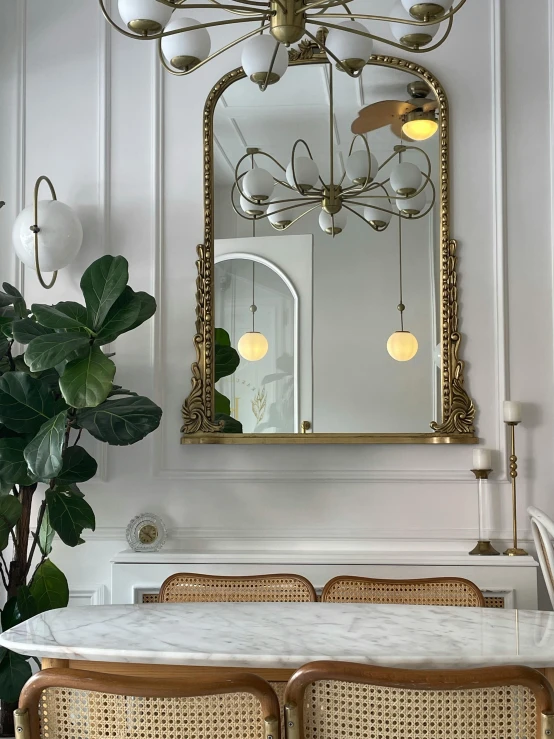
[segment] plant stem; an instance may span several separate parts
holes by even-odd
[[[33,535],[33,541],[25,569],[25,578],[28,575],[36,548],[39,537],[40,530],[45,513],[46,509],[46,499],[44,499],[41,504],[39,511],[38,518],[37,516],[36,534]]]
[[[17,537],[14,536],[14,546],[12,560],[10,564],[9,570],[7,594],[8,599],[16,595],[19,587],[25,584],[27,572],[27,561],[32,501],[33,495],[37,487],[36,483],[30,486],[19,486],[19,499],[22,507],[20,519],[17,524]]]
[[[8,359],[10,366],[10,370],[15,372],[16,368],[15,363],[13,359],[11,351],[14,342],[12,339],[9,343],[9,345],[8,350],[6,355]]]

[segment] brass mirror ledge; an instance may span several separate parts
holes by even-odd
[[[474,429],[475,406],[464,387],[464,363],[460,357],[461,335],[458,330],[458,314],[456,241],[450,238],[449,129],[448,99],[440,83],[428,70],[416,63],[385,55],[373,55],[367,64],[403,70],[419,77],[429,85],[439,101],[440,121],[440,182],[442,369],[443,422],[431,422],[431,433],[307,433],[239,434],[221,433],[219,424],[214,422],[214,343],[213,339],[214,253],[213,209],[214,193],[213,117],[218,100],[228,87],[246,76],[242,68],[237,68],[224,75],[212,89],[205,103],[203,125],[204,147],[204,187],[205,243],[197,246],[196,315],[196,333],[194,337],[197,359],[192,365],[192,390],[182,406],[181,444],[475,444],[479,442]],[[305,40],[289,52],[289,66],[329,63],[325,55],[314,42]]]

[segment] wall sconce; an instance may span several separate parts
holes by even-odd
[[[12,232],[12,241],[17,256],[27,267],[36,270],[40,284],[47,290],[54,285],[59,270],[67,266],[76,256],[81,248],[83,237],[82,225],[74,211],[67,205],[58,200],[51,180],[45,176],[40,176],[34,185],[33,205],[25,208],[16,218]],[[43,181],[49,186],[52,199],[38,201],[39,187]],[[47,284],[43,278],[41,269],[47,272],[54,272],[51,281]]]

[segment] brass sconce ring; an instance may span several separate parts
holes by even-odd
[[[40,283],[45,289],[49,289],[53,286],[57,279],[58,271],[54,271],[51,281],[46,283],[41,273],[39,261],[39,250],[38,235],[40,231],[38,224],[38,195],[41,183],[46,182],[49,188],[53,200],[57,200],[56,193],[52,181],[46,176],[40,176],[37,180],[34,187],[33,201],[34,209],[34,224],[30,228],[34,235],[34,244],[35,266],[36,272]]]

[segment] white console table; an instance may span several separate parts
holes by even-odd
[[[289,572],[306,576],[318,590],[330,579],[338,575],[353,575],[381,578],[415,578],[449,576],[464,577],[476,583],[484,593],[488,607],[534,609],[538,608],[537,589],[538,563],[531,557],[477,557],[455,552],[366,552],[361,554],[349,552],[296,552],[292,553],[256,552],[192,553],[166,549],[155,553],[136,553],[128,549],[116,555],[112,561],[112,604],[140,603],[152,601],[166,577],[180,571],[209,574],[230,575],[251,575]]]

